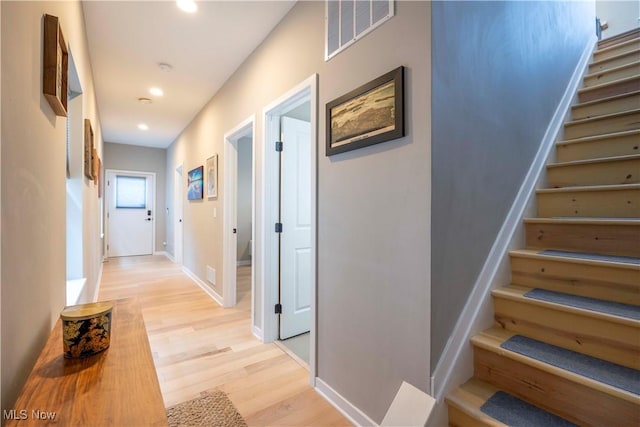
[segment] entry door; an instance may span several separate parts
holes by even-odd
[[[311,329],[311,290],[312,286],[311,269],[311,202],[310,195],[311,177],[310,172],[311,146],[310,123],[283,116],[281,124],[283,147],[281,155],[281,215],[282,231],[280,235],[280,302],[282,309],[280,320],[280,339],[284,339],[307,332]]]
[[[129,173],[109,171],[107,175],[108,207],[107,219],[108,223],[108,237],[107,256],[112,257],[144,255],[149,255],[153,253],[153,243],[154,211],[153,196],[154,180],[153,175],[141,173]]]

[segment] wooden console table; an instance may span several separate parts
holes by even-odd
[[[166,414],[141,311],[137,299],[131,298],[113,301],[110,347],[101,353],[82,359],[64,359],[62,347],[62,329],[60,319],[56,324],[29,377],[14,407],[13,419],[6,420],[6,426],[44,426],[49,425],[72,426],[168,426]]]

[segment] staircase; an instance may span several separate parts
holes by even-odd
[[[640,28],[600,42],[571,112],[571,121],[565,124],[563,141],[556,143],[556,162],[547,166],[547,188],[536,191],[538,217],[524,220],[527,248],[510,252],[512,284],[493,290],[495,326],[473,337],[474,359],[474,377],[447,396],[450,425],[462,427],[479,426],[640,426]]]

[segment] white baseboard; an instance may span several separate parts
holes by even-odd
[[[167,256],[167,252],[165,251],[155,251],[154,250],[153,255],[162,255]]]
[[[213,299],[223,308],[223,298],[218,293],[199,278],[191,271],[187,267],[183,266],[182,267],[183,272],[188,276],[206,293]]]
[[[166,257],[171,261],[175,263],[176,262],[174,256],[168,252],[163,252],[163,253],[165,256]]]
[[[254,336],[262,342],[264,342],[263,333],[262,329],[258,328],[257,326],[253,325],[252,328],[252,332]]]
[[[359,409],[352,404],[326,383],[318,377],[316,377],[316,391],[322,396],[354,425],[359,427],[364,426],[371,426],[378,427],[378,425]]]
[[[238,261],[237,262],[237,266],[241,266],[252,265],[252,261],[250,260],[240,260]]]
[[[470,337],[485,327],[484,322],[491,321],[487,314],[490,310],[490,292],[494,287],[504,284],[499,279],[499,274],[505,275],[505,264],[508,268],[508,252],[516,239],[521,237],[515,232],[522,227],[523,214],[534,198],[536,187],[570,108],[592,54],[596,41],[595,37],[587,44],[545,133],[533,162],[499,232],[460,316],[448,341],[431,378],[431,393],[439,402],[452,389],[469,378],[472,366],[467,362],[471,360],[471,347],[469,343]]]

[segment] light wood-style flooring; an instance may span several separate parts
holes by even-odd
[[[139,299],[164,400],[167,407],[199,396],[201,392],[218,388],[226,393],[250,426],[347,426],[352,425],[310,386],[308,372],[275,345],[262,343],[251,334],[251,308],[250,267],[240,267],[238,273],[238,305],[233,308],[223,309],[182,272],[180,267],[163,256],[145,256],[140,257],[112,258],[105,262],[100,291],[100,300],[135,297]]]

